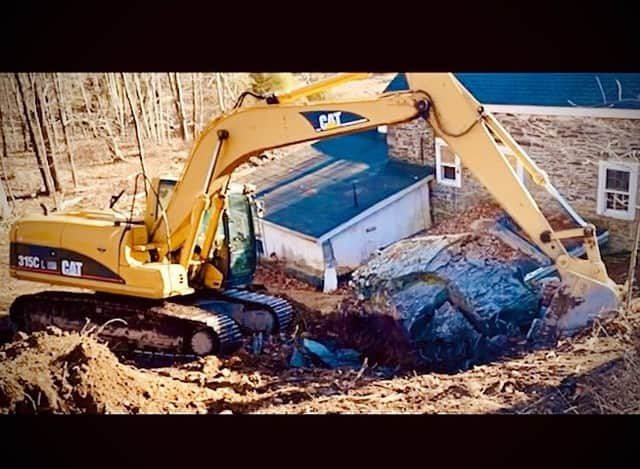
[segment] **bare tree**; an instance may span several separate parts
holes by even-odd
[[[56,155],[59,154],[59,146],[60,136],[58,130],[56,113],[53,108],[54,93],[49,93],[50,88],[52,88],[52,83],[49,83],[46,75],[43,75],[40,89],[43,101],[43,114],[47,122],[47,130],[51,138],[51,146],[52,150]]]
[[[140,159],[143,173],[146,177],[147,174],[145,162],[145,158],[143,145],[142,140],[140,125],[136,111],[131,98],[131,93],[124,73],[120,73],[123,81],[125,93],[131,110],[134,121],[134,125],[135,129],[136,137],[138,143]],[[145,195],[147,192],[147,181],[145,176],[144,186],[145,188]]]
[[[27,133],[28,133],[26,120],[25,122],[24,118],[20,120],[22,135],[23,151],[29,151],[30,149],[29,142],[30,144],[30,138],[28,138]],[[16,105],[19,111],[22,107],[22,103],[19,91],[17,87],[17,82],[12,80],[11,82],[14,94]]]
[[[14,75],[17,83],[17,87],[22,105],[25,121],[26,121],[31,141],[36,154],[36,158],[38,162],[38,166],[45,186],[45,194],[53,197],[55,207],[58,208],[59,206],[55,187],[49,167],[46,160],[46,151],[37,114],[34,110],[29,108],[25,92],[25,87],[19,73],[15,73]]]
[[[154,136],[157,144],[162,144],[162,131],[161,106],[158,92],[157,75],[152,73],[149,78],[149,83],[151,96],[153,120]]]
[[[36,78],[35,74],[30,74],[30,78],[35,104],[36,117],[42,133],[46,160],[53,182],[55,191],[59,191],[61,188],[57,172],[57,168],[55,150],[55,145],[50,131],[47,127],[47,117],[45,113],[45,109],[43,95],[39,81]],[[47,149],[47,142],[48,144],[48,152]]]
[[[196,73],[191,73],[192,89],[192,132],[193,140],[195,140],[197,132],[197,96],[196,77]]]
[[[124,116],[125,114],[123,103],[120,97],[120,91],[119,80],[115,73],[108,73],[107,75],[108,91],[109,101],[116,115],[116,120],[121,133],[125,130],[126,125]]]
[[[5,194],[4,184],[0,183],[0,219],[9,217],[11,213],[11,208],[8,202],[6,192]]]
[[[179,74],[177,73],[172,74],[168,73],[170,84],[174,91],[176,98],[175,100],[176,110],[179,121],[181,132],[181,136],[183,140],[187,140],[187,133],[186,126],[184,109],[182,88],[180,83]]]
[[[140,107],[143,126],[145,133],[146,138],[151,138],[151,129],[149,125],[149,122],[145,108],[144,101],[141,90],[139,78],[137,74],[133,73],[132,75],[133,81],[135,88],[137,100],[139,103]]]
[[[0,194],[0,204],[2,204],[2,208],[0,210],[0,216],[5,217],[11,212],[7,202],[7,194],[15,204],[15,198],[9,183],[9,175],[5,164],[5,160],[8,156],[7,146],[2,107],[2,103],[0,103],[0,136],[2,139],[2,154],[0,154],[0,163],[6,187],[6,194],[1,183],[0,186],[0,190],[2,190],[2,194]]]
[[[65,103],[63,96],[63,92],[58,74],[54,72],[53,76],[54,92],[58,107],[58,116],[61,122],[62,129],[67,153],[68,162],[70,167],[73,184],[76,188],[78,184],[77,179],[77,174],[71,142],[67,125],[67,115]]]
[[[198,80],[198,91],[199,95],[198,116],[198,128],[201,132],[204,127],[204,120],[203,116],[204,110],[204,93],[203,88],[204,74],[200,74]]]
[[[218,101],[219,106],[222,112],[226,112],[226,108],[224,99],[223,82],[222,84],[223,78],[221,73],[216,73],[216,86]]]

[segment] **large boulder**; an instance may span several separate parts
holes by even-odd
[[[500,255],[500,241],[478,233],[447,236],[428,236],[402,241],[381,252],[377,257],[354,273],[353,284],[360,297],[376,305],[378,310],[390,311],[402,325],[421,363],[434,369],[453,370],[467,367],[502,353],[508,342],[508,337],[525,337],[534,319],[540,316],[541,293],[524,282],[525,274],[540,266],[540,262],[525,255],[508,257]]]

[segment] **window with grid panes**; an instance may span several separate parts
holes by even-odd
[[[614,218],[629,220],[633,220],[635,217],[637,186],[637,172],[638,164],[629,162],[601,161],[599,166],[598,197],[597,209],[598,214]]]

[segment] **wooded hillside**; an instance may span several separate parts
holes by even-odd
[[[220,113],[231,108],[243,91],[276,92],[316,79],[326,74],[196,73],[0,73],[0,99],[1,181],[8,200],[49,194],[57,205],[56,193],[67,187],[78,186],[77,166],[83,164],[101,164],[143,155],[150,149],[181,146],[186,148],[210,120]],[[23,183],[14,191],[12,181],[18,172],[32,172],[26,193]],[[2,205],[0,213],[9,209]]]

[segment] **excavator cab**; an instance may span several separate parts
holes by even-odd
[[[250,284],[256,269],[257,258],[256,241],[254,227],[252,202],[246,194],[231,193],[228,198],[227,221],[222,225],[227,228],[228,232],[230,259],[230,270],[224,286],[231,287],[246,286]]]
[[[251,284],[256,269],[257,257],[256,240],[254,226],[254,201],[250,195],[236,189],[228,192],[226,200],[226,206],[222,213],[222,223],[218,223],[218,228],[215,245],[210,260],[217,269],[224,273],[224,281],[223,285],[225,288],[244,287]],[[206,228],[208,220],[209,213],[205,213],[202,229]]]
[[[246,185],[231,184],[228,189],[225,206],[221,216],[221,223],[218,222],[214,245],[209,256],[209,262],[225,275],[223,286],[227,288],[246,286],[250,284],[256,269],[257,259],[257,250],[254,223],[254,217],[258,210],[253,195],[253,189]],[[162,210],[166,209],[178,179],[167,177],[157,177],[152,180],[152,190],[148,193],[147,209],[145,224],[150,228],[162,215]],[[200,247],[203,243],[207,227],[210,223],[211,209],[205,211],[196,241],[195,254],[202,255]]]

